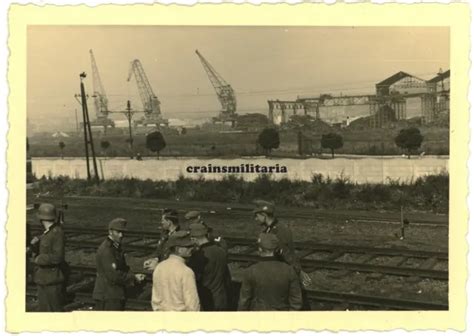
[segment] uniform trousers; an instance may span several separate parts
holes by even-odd
[[[303,284],[301,284],[302,300],[302,306],[301,311],[310,311],[312,310],[309,299],[307,290],[305,289]]]
[[[61,282],[60,284],[48,285],[38,285],[37,292],[38,302],[39,304],[38,311],[43,312],[63,312],[64,296],[63,284]]]
[[[100,311],[124,311],[125,307],[125,300],[119,299],[107,299],[105,300],[96,300],[95,309],[95,310]]]

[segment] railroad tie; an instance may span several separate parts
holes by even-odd
[[[394,258],[394,260],[388,264],[390,266],[399,267],[405,263],[408,259],[408,257],[404,256],[398,256]]]
[[[257,245],[251,245],[247,247],[239,252],[239,253],[244,254],[250,254],[256,251],[257,251],[258,247]]]
[[[359,264],[365,264],[367,263],[376,257],[376,255],[370,254],[365,254],[358,257],[355,262]],[[339,278],[347,276],[353,273],[355,271],[351,270],[347,270],[343,269],[342,270],[338,270],[332,273],[330,276],[334,278]]]
[[[433,257],[424,261],[424,263],[419,267],[422,269],[433,269],[433,267],[437,264],[438,260],[437,258]]]
[[[150,256],[150,253],[147,251],[131,251],[126,253],[128,257],[138,258],[142,258],[148,256]]]
[[[387,266],[396,267],[398,267],[404,264],[408,259],[408,257],[402,256],[395,256],[387,265]],[[382,279],[384,275],[381,273],[371,273],[367,275],[366,279],[371,280],[378,280]]]
[[[129,238],[125,238],[123,243],[126,244],[131,244],[142,240],[142,238],[138,237],[139,238],[135,237],[136,238],[131,237]]]
[[[80,281],[68,286],[66,291],[67,291],[68,294],[73,294],[77,292],[86,290],[91,289],[91,288],[95,282],[95,278],[91,277],[89,277]]]
[[[433,257],[431,257],[424,261],[422,265],[418,268],[421,270],[432,270],[432,268],[436,265],[438,261],[437,258]],[[407,282],[410,283],[417,283],[421,281],[422,279],[422,277],[418,276],[411,276],[407,278]]]
[[[326,258],[325,259],[325,260],[332,261],[333,261],[339,258],[346,253],[344,252],[339,251],[335,251],[333,252]]]
[[[300,259],[302,259],[314,253],[315,253],[315,251],[311,249],[307,249],[309,250],[304,250],[300,251],[297,253],[297,257]]]
[[[345,254],[345,252],[337,251],[335,251],[330,254],[330,255],[323,259],[326,261],[333,261],[339,258]],[[322,268],[318,265],[319,266],[307,267],[304,269],[307,274],[311,273],[321,269]],[[313,253],[318,253],[313,250],[312,251],[310,254]],[[304,258],[305,257],[300,257],[300,260]]]

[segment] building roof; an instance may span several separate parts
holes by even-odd
[[[409,77],[415,78],[419,80],[424,81],[423,79],[417,77],[402,71],[399,71],[399,72],[395,74],[376,84],[376,86],[389,86],[399,81],[404,78]]]
[[[444,72],[439,74],[433,78],[427,81],[429,83],[436,83],[449,77],[450,77],[450,70],[448,70]]]
[[[58,131],[54,133],[53,132],[52,137],[58,138],[56,137],[62,138],[71,137],[68,134],[60,131]]]

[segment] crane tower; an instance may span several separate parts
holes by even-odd
[[[108,118],[109,111],[108,106],[108,99],[103,85],[100,76],[93,52],[94,51],[90,50],[91,65],[93,78],[93,93],[94,103],[96,111],[96,120],[92,121],[91,124],[93,126],[103,126],[105,133],[108,126],[113,127],[115,126],[114,121]]]
[[[221,104],[222,108],[218,117],[213,118],[213,122],[230,122],[234,125],[236,118],[236,110],[237,104],[235,96],[234,91],[230,85],[224,80],[204,57],[197,50],[195,51],[199,58],[202,64],[217,95],[218,99]]]
[[[163,125],[168,126],[168,120],[163,118],[162,115],[160,105],[161,104],[157,96],[155,95],[146,75],[141,63],[137,58],[131,62],[128,78],[127,81],[130,81],[132,75],[136,76],[135,77],[139,93],[143,106],[145,115],[142,119],[136,122],[136,125],[142,124],[144,126],[150,125],[154,125],[158,126]]]

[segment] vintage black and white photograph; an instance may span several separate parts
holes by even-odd
[[[203,312],[278,311],[449,311],[449,272],[450,52],[450,28],[446,26],[415,27],[311,26],[140,26],[30,25],[27,30],[27,153],[25,265],[25,312],[120,311],[199,311]]]

